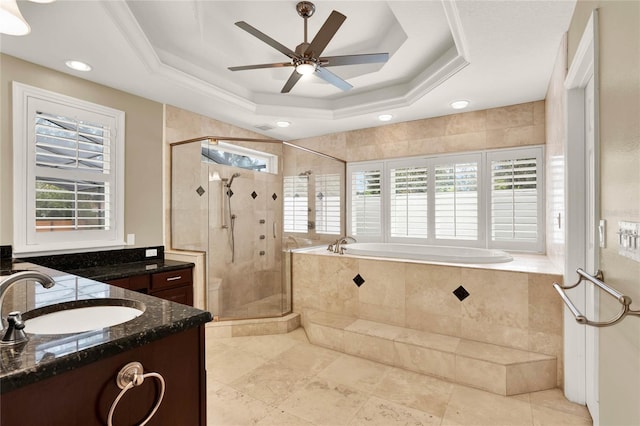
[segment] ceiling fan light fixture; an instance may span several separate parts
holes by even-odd
[[[454,109],[463,109],[467,107],[470,103],[468,100],[459,100],[451,102],[450,106]]]
[[[304,76],[307,75],[313,74],[316,70],[317,65],[315,63],[309,62],[304,62],[299,64],[297,64],[295,69],[298,73]]]
[[[31,30],[29,25],[19,10],[16,0],[0,0],[0,33],[17,36],[29,34]]]

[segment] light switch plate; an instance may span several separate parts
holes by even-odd
[[[640,263],[640,223],[624,221],[620,221],[618,224],[618,254],[634,260]]]

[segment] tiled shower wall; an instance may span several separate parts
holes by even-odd
[[[550,283],[563,279],[560,275],[520,272],[383,260],[371,260],[346,256],[294,253],[292,261],[293,297],[293,312],[303,313],[308,310],[330,312],[387,324],[479,341],[556,356],[558,360],[558,384],[562,384],[562,303]],[[470,294],[462,301],[452,292],[461,286]]]

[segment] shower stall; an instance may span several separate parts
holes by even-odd
[[[261,139],[243,139],[216,137],[204,137],[171,144],[171,247],[175,249],[206,252],[207,263],[205,296],[207,309],[219,320],[276,317],[291,313],[290,249],[304,245],[319,244],[338,237],[343,228],[344,218],[343,209],[339,208],[336,228],[335,211],[332,231],[337,235],[317,233],[315,208],[331,199],[334,211],[336,197],[344,203],[344,183],[345,163],[280,141]],[[329,173],[342,189],[331,189],[331,195],[319,182],[324,182]],[[291,193],[291,182],[299,183]],[[292,220],[296,220],[296,229],[291,227]]]

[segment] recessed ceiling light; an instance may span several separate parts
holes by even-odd
[[[74,60],[69,60],[65,62],[65,65],[70,68],[78,71],[82,71],[86,72],[91,70],[93,68],[88,64],[80,61]]]
[[[290,122],[286,121],[279,121],[275,123],[278,127],[285,128],[290,126],[291,124]]]
[[[30,0],[31,2],[44,4],[48,3],[52,3],[56,0]]]
[[[390,121],[393,117],[393,115],[389,114],[382,114],[378,116],[378,119],[381,121]]]
[[[451,102],[450,106],[454,109],[462,109],[466,108],[469,104],[470,102],[466,100],[457,100],[459,101],[455,101]]]

